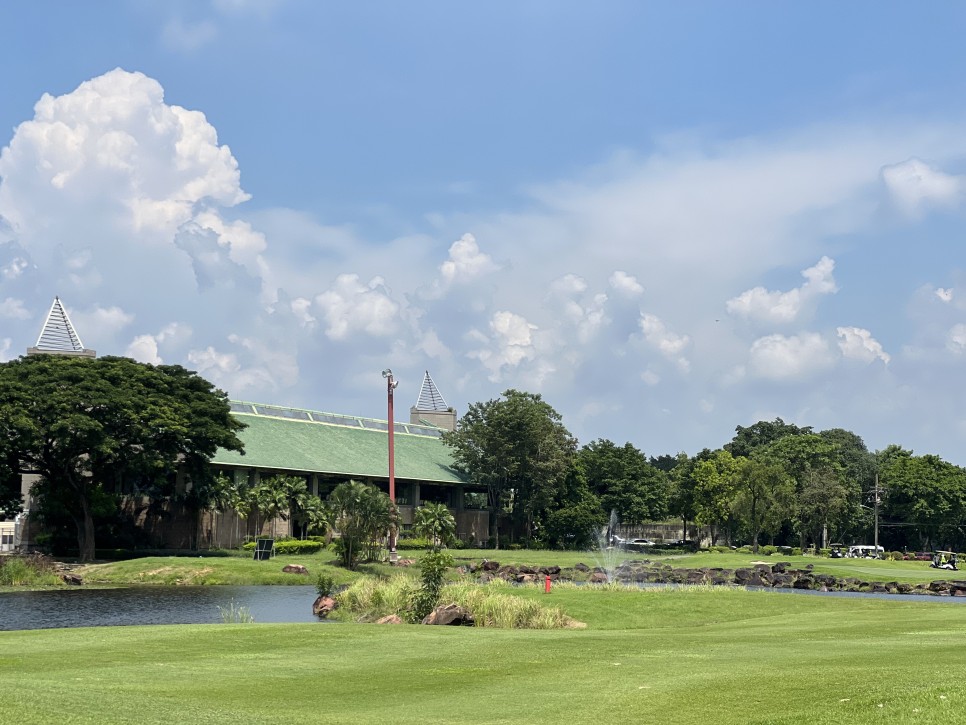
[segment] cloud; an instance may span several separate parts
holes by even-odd
[[[191,53],[210,43],[218,37],[218,26],[210,20],[205,20],[194,22],[187,22],[179,17],[173,17],[166,21],[163,26],[161,36],[162,44],[168,49],[176,52]]]
[[[966,352],[966,324],[958,323],[948,331],[946,338],[946,345],[949,350],[957,354],[961,354]]]
[[[475,238],[472,234],[466,233],[449,247],[449,259],[440,264],[440,272],[446,285],[469,280],[498,269],[489,256],[481,252]]]
[[[869,363],[877,359],[881,360],[885,363],[889,363],[890,357],[883,349],[882,345],[872,337],[870,331],[857,327],[838,327],[836,331],[840,339],[838,344],[843,356],[847,358]]]
[[[132,322],[135,318],[134,314],[125,311],[117,306],[106,307],[96,306],[92,309],[79,310],[71,313],[71,318],[78,333],[82,330],[91,331],[89,337],[98,340],[104,340],[109,339]]]
[[[834,293],[838,291],[833,275],[835,261],[823,255],[816,265],[804,270],[802,274],[806,280],[801,287],[795,288],[786,292],[770,291],[760,286],[746,291],[740,295],[727,301],[726,306],[729,313],[741,317],[767,323],[787,323],[795,321],[806,306],[820,296]]]
[[[933,208],[950,208],[962,203],[964,188],[963,178],[947,174],[934,168],[917,158],[913,158],[901,163],[884,167],[882,171],[882,179],[895,206],[904,215],[913,219],[921,217],[925,212]]]
[[[945,303],[950,303],[953,299],[954,295],[954,291],[950,288],[946,289],[942,288],[937,288],[935,291],[935,296]]]
[[[634,276],[618,270],[613,273],[609,279],[610,286],[616,291],[628,297],[633,297],[640,296],[644,291],[643,287]]]
[[[690,364],[682,353],[691,341],[687,335],[679,335],[669,330],[660,318],[655,315],[643,312],[639,321],[639,325],[646,341],[655,348],[665,357],[675,361],[683,371],[688,371]]]
[[[503,368],[515,368],[525,361],[533,359],[536,353],[532,332],[538,328],[520,315],[505,311],[496,311],[489,322],[490,337],[476,330],[470,331],[470,339],[486,345],[470,351],[467,355],[472,359],[478,359],[490,373],[490,379],[495,381],[500,379]]]
[[[342,340],[357,332],[361,332],[374,336],[387,336],[395,331],[394,323],[399,313],[399,305],[390,298],[381,277],[374,278],[366,285],[362,285],[357,274],[341,274],[336,278],[333,288],[315,297],[315,304],[320,316],[325,322],[325,335],[334,340]]]
[[[832,367],[834,360],[827,343],[819,333],[804,332],[798,335],[788,336],[777,334],[766,336],[755,340],[751,347],[749,355],[749,371],[757,377],[777,381],[792,381],[805,379]]]
[[[143,334],[135,336],[126,349],[124,355],[139,361],[156,365],[163,364],[164,360],[160,355],[160,346],[164,343],[183,344],[191,337],[192,329],[186,325],[172,322],[156,334]]]
[[[31,313],[25,308],[22,300],[8,297],[0,303],[0,317],[11,319],[27,320],[31,318]]]

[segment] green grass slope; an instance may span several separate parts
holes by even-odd
[[[525,631],[374,625],[225,625],[0,632],[0,722],[21,723],[603,723],[946,723],[963,721],[966,686],[961,676],[966,660],[966,606],[920,598],[903,601],[847,599],[721,589],[623,591],[559,586],[548,596],[538,588],[514,589],[518,594],[555,604],[588,625],[586,630]]]

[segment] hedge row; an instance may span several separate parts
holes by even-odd
[[[292,555],[311,554],[319,552],[323,548],[324,544],[320,541],[308,540],[289,539],[285,540],[276,541],[274,545],[274,551],[276,555]],[[256,545],[255,542],[248,542],[242,547],[247,551],[253,551]]]

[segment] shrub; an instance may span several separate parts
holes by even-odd
[[[771,556],[777,553],[778,549],[776,546],[769,545],[759,546],[759,553],[764,556]]]
[[[902,552],[897,551],[889,552],[888,559],[895,561],[900,561],[904,560],[905,556]]]
[[[428,549],[432,547],[432,541],[425,537],[408,537],[406,538],[402,538],[397,541],[397,550],[417,550]]]
[[[446,569],[453,564],[453,558],[448,554],[441,551],[433,551],[424,556],[420,561],[421,579],[421,585],[411,599],[410,620],[416,622],[420,621],[438,605]]]
[[[312,554],[320,551],[324,548],[324,544],[320,541],[309,539],[304,540],[288,538],[275,541],[274,550],[276,555],[303,555]],[[249,542],[243,545],[243,549],[247,551],[253,551],[256,545],[255,542]]]
[[[53,569],[53,561],[45,556],[35,556],[6,556],[0,557],[0,586],[25,586],[54,585],[59,583],[59,578]]]
[[[335,581],[333,577],[324,572],[320,572],[317,576],[316,583],[316,588],[317,592],[320,597],[330,596],[335,591],[336,585]]]
[[[791,547],[789,553],[790,556],[801,556],[802,554],[802,549],[799,547]]]

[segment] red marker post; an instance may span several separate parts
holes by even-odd
[[[550,593],[551,589],[551,578],[549,574],[547,574],[545,578],[545,593]]]

